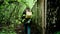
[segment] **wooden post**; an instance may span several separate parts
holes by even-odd
[[[39,3],[40,6],[38,6],[40,10],[41,14],[40,16],[42,17],[42,21],[41,25],[42,29],[42,34],[45,34],[45,0],[38,0],[38,1],[37,5]],[[41,19],[40,18],[40,20],[41,20]]]
[[[41,0],[40,3],[42,11],[42,34],[45,34],[46,26],[46,13],[47,9],[46,11],[47,7],[47,0]]]
[[[42,5],[41,9],[42,7],[42,31],[43,29],[42,34],[45,34],[45,18],[44,7],[44,0],[42,0],[41,7]]]

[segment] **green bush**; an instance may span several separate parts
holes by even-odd
[[[12,34],[16,34],[14,31],[14,30],[17,25],[22,24],[21,19],[22,21],[21,17],[23,13],[23,11],[27,8],[25,7],[29,7],[31,10],[34,4],[35,4],[36,0],[28,0],[30,1],[26,0],[27,1],[23,0],[1,0],[0,3],[0,23],[1,27],[0,25],[1,29],[0,27],[1,31],[0,29],[0,34],[4,34],[7,33]],[[12,33],[7,31],[13,31]]]

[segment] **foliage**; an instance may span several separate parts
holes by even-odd
[[[1,0],[0,3],[0,27],[3,27],[1,28],[0,29],[3,29],[1,30],[2,32],[1,33],[5,31],[7,32],[8,31],[14,31],[14,30],[17,25],[22,24],[21,21],[22,20],[21,17],[23,13],[23,11],[27,8],[25,7],[29,7],[31,10],[33,6],[37,0]],[[16,32],[12,32],[14,33]]]
[[[58,31],[53,34],[60,34],[60,31]]]

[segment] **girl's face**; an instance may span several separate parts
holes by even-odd
[[[26,9],[26,12],[30,12],[30,10],[28,9]]]

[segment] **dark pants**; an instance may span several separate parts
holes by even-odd
[[[30,28],[31,30],[30,25],[30,24],[24,24],[25,34],[30,34]]]

